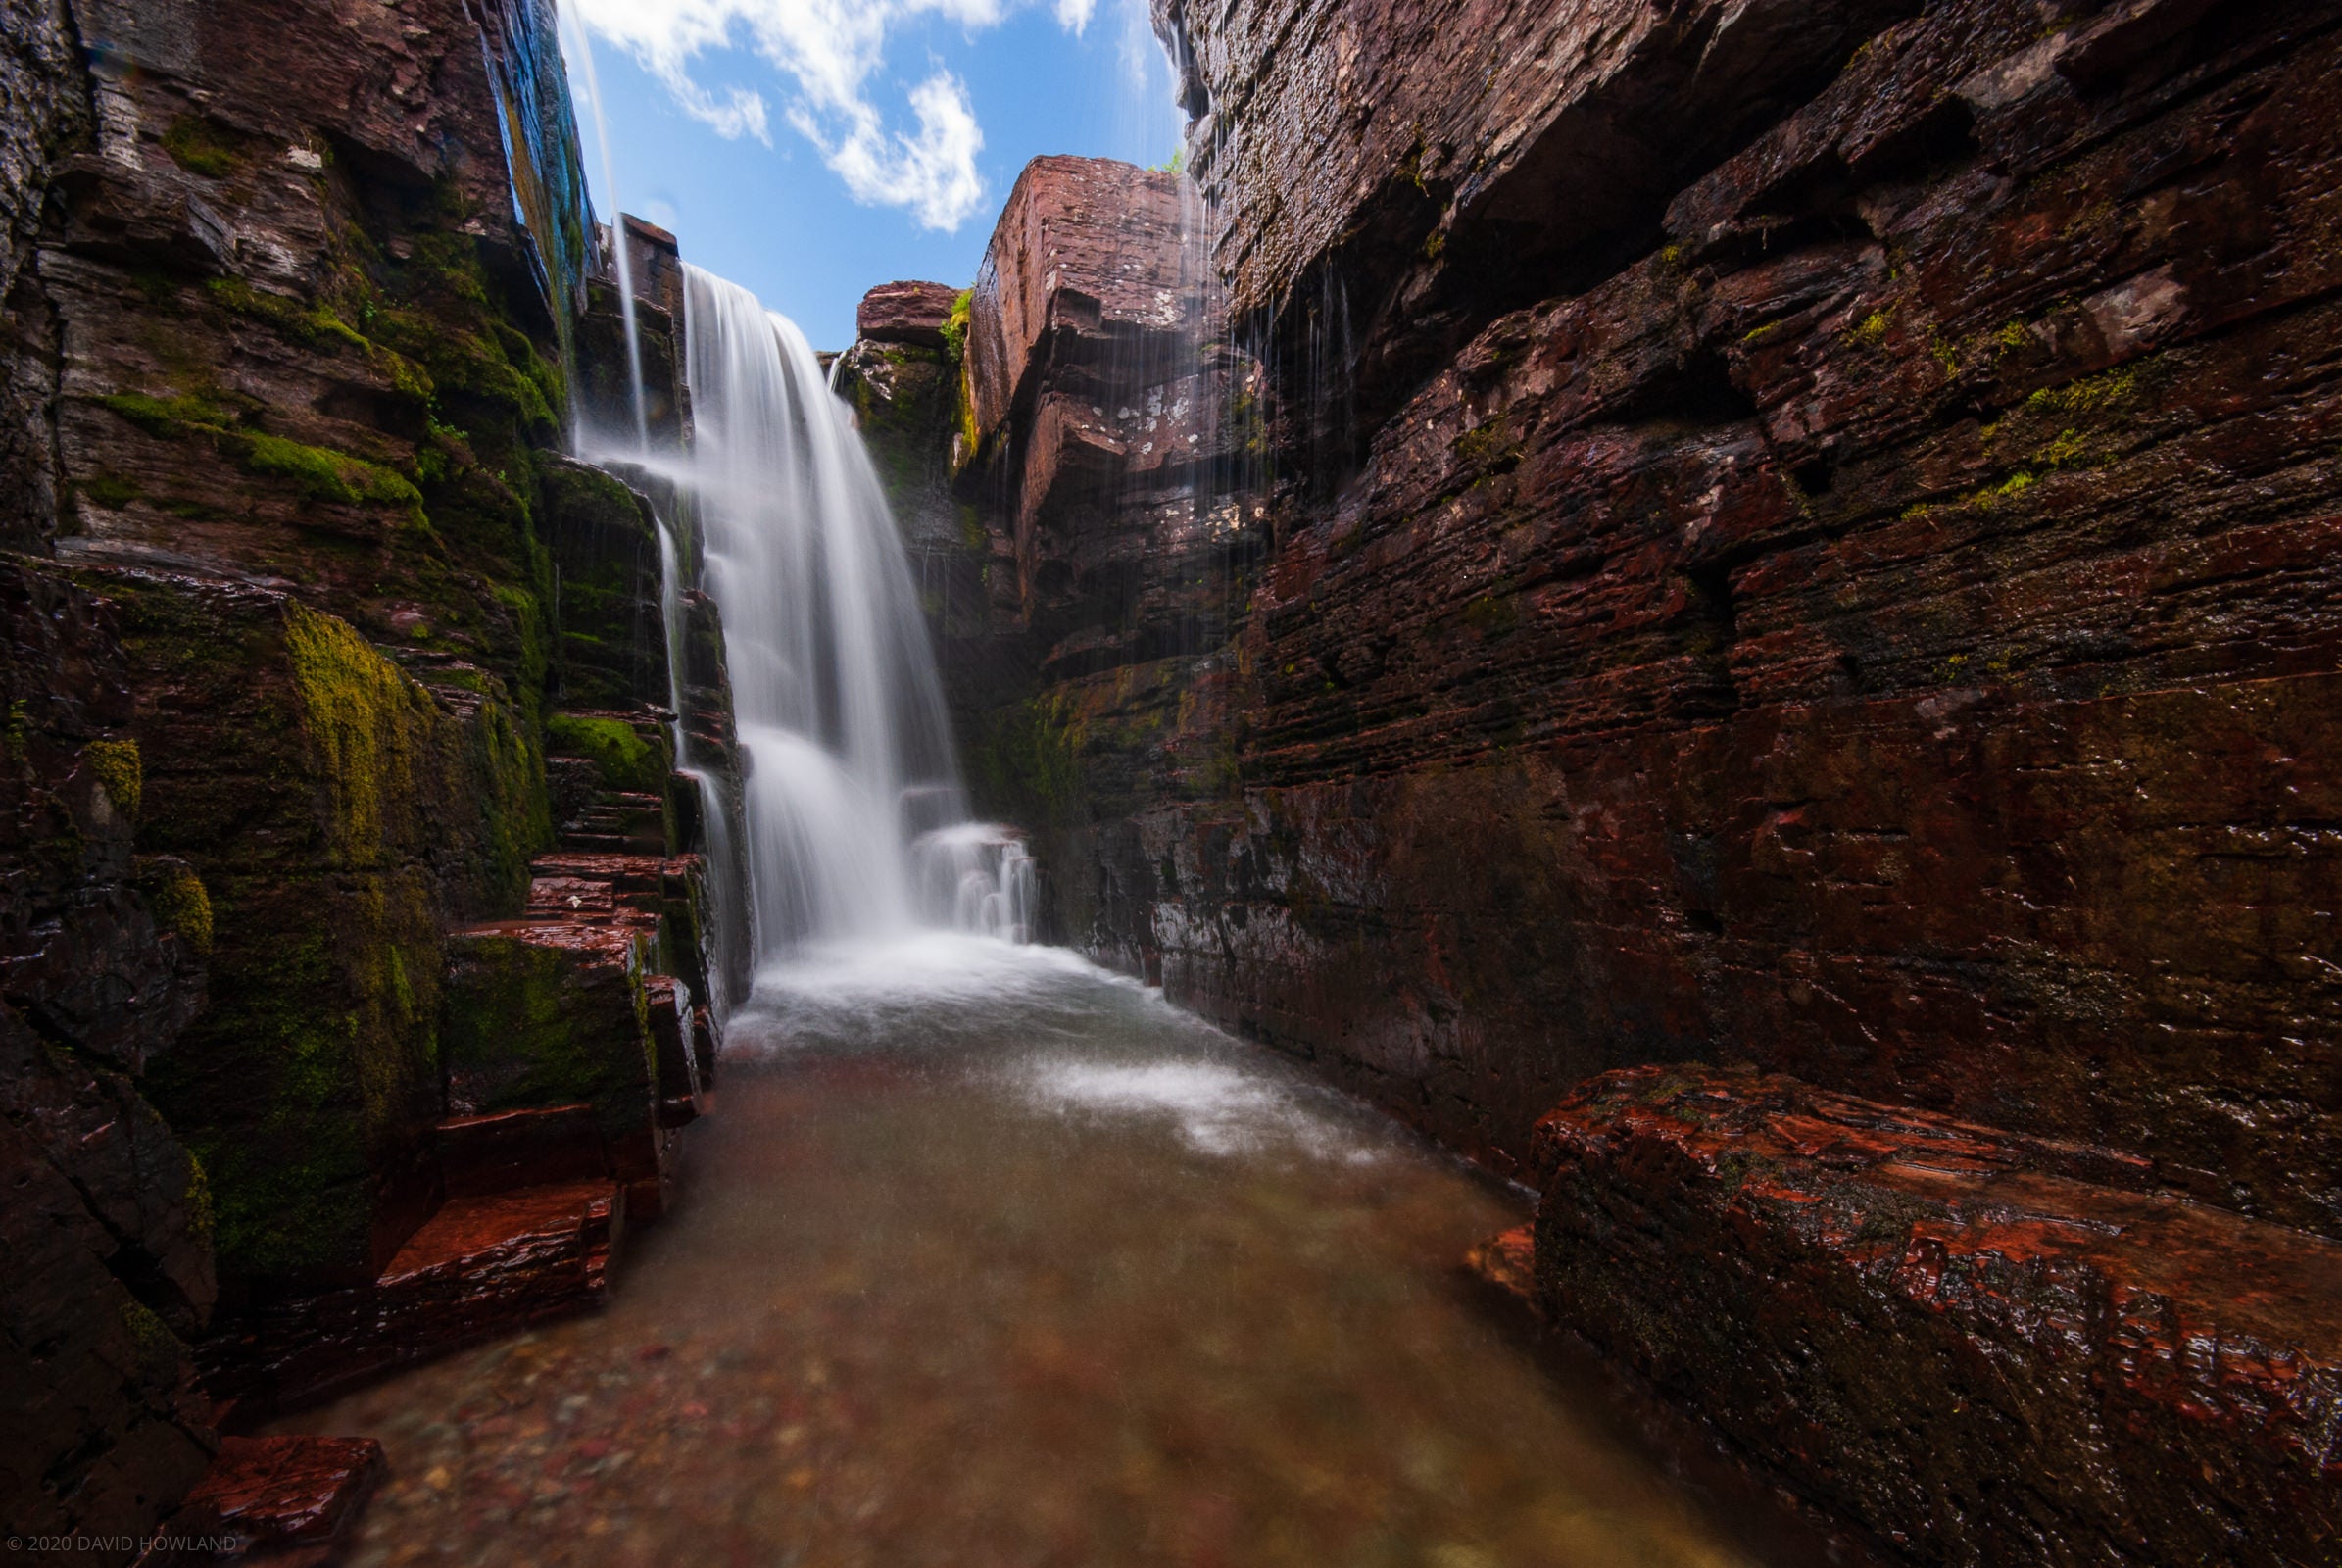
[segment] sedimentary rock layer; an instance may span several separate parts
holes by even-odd
[[[2289,1564],[2319,1561],[2342,1532],[2342,1465],[2331,1437],[2342,1396],[2342,1246],[2140,1190],[2148,1164],[2095,1149],[2022,1138],[1755,1073],[1646,1067],[1606,1074],[1576,1092],[1538,1125],[1535,1284],[1541,1306],[1678,1395],[1817,1502],[1932,1562]]]
[[[2319,105],[2335,48],[2328,8],[2238,7],[2123,29],[2122,14],[1974,1],[1933,6],[1880,33],[1820,93],[1672,199],[1669,236],[1592,285],[1498,318],[1414,388],[1335,500],[1299,513],[1248,606],[1238,774],[1220,808],[1167,803],[1099,832],[1109,885],[1094,943],[1158,964],[1178,995],[1333,1066],[1468,1148],[1517,1160],[1536,1113],[1587,1072],[1653,1057],[1743,1058],[2011,1127],[2151,1152],[2171,1183],[2256,1213],[2328,1230],[2342,1221],[2333,999],[2323,977],[2337,863],[2325,829],[2337,619],[2325,543],[2335,506],[2334,121]]]

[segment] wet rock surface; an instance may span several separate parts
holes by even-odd
[[[1674,1391],[1817,1502],[1931,1561],[2313,1563],[2342,1535],[2342,1475],[2330,1435],[2342,1385],[2342,1246],[2146,1190],[2147,1162],[2085,1147],[2054,1145],[1823,1091],[1775,1075],[1649,1066],[1603,1075],[1571,1095],[1537,1127],[1535,1283],[1540,1307]],[[1880,1430],[1925,1433],[1925,1443],[1880,1441]]]
[[[382,1475],[382,1446],[371,1440],[281,1436],[226,1438],[212,1469],[162,1532],[167,1544],[141,1557],[141,1568],[198,1568],[205,1564],[240,1561],[279,1568],[324,1568],[340,1555],[338,1548]],[[237,1543],[226,1550],[207,1549],[222,1540]]]
[[[2171,1185],[2261,1216],[2330,1232],[2338,1165],[2328,1095],[2336,1037],[2319,965],[2333,888],[2318,782],[2332,773],[2333,615],[2321,543],[2339,483],[2324,429],[2332,124],[2309,104],[2334,43],[2329,13],[2254,7],[2164,18],[2160,44],[2089,7],[2047,24],[2037,6],[1974,2],[1894,18],[1848,66],[1654,210],[1649,246],[1570,293],[1502,314],[1409,383],[1404,409],[1361,437],[1355,473],[1279,415],[1285,454],[1331,493],[1265,491],[1267,562],[1203,590],[1244,614],[1217,658],[1162,666],[1134,642],[1098,641],[1098,676],[1045,679],[1007,757],[1033,814],[1070,822],[1049,870],[1067,934],[1232,1025],[1298,1052],[1500,1168],[1519,1168],[1536,1117],[1586,1075],[1650,1058],[1736,1058],[2010,1128],[2152,1152]],[[1315,408],[1331,395],[1279,365],[1278,402]]]
[[[189,1351],[215,1308],[211,1199],[205,1174],[148,1099],[145,1079],[204,1003],[212,929],[204,887],[182,861],[137,858],[134,830],[149,794],[142,757],[126,726],[134,710],[114,608],[51,569],[11,560],[0,564],[0,686],[10,697],[5,758],[0,763],[0,1398],[12,1425],[0,1454],[0,1510],[13,1530],[64,1535],[151,1529],[210,1463],[213,1414]]]

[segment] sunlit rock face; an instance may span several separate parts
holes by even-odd
[[[1046,157],[1029,166],[1010,196],[973,288],[954,300],[937,350],[897,324],[910,284],[876,289],[865,302],[864,332],[841,368],[840,390],[855,407],[912,551],[977,810],[1029,828],[1048,883],[1041,928],[1144,968],[1149,952],[1122,935],[1145,926],[1143,905],[1102,911],[1128,878],[1104,868],[1135,854],[1134,817],[1155,802],[1220,793],[1230,778],[1229,710],[1210,696],[1227,688],[1234,593],[1266,542],[1265,509],[1246,496],[1263,460],[1260,367],[1229,337],[1225,298],[1210,272],[1208,214],[1179,175],[1096,160]]]

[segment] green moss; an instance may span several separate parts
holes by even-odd
[[[984,810],[1025,822],[1066,823],[1075,815],[1084,790],[1080,761],[1087,730],[1071,701],[1062,694],[1052,694],[994,711],[982,724],[970,749],[969,773],[980,794]]]
[[[541,752],[505,704],[492,703],[483,707],[473,729],[474,791],[485,826],[487,858],[485,876],[501,902],[515,906],[525,898],[531,860],[552,843],[553,832]]]
[[[1453,451],[1462,463],[1475,467],[1509,466],[1517,463],[1522,450],[1522,443],[1512,435],[1507,416],[1500,414],[1493,419],[1456,436]]]
[[[2138,374],[2134,367],[2121,369],[2074,381],[2062,386],[2037,390],[2027,398],[2025,406],[2027,410],[2048,411],[2069,416],[2094,412],[2129,400],[2137,389]]]
[[[186,1348],[158,1315],[124,1293],[117,1303],[119,1318],[131,1340],[143,1370],[149,1371],[179,1362],[186,1354]]]
[[[109,470],[100,470],[78,482],[78,490],[99,506],[110,511],[118,511],[139,497],[142,492],[136,483]]]
[[[594,1105],[605,1127],[621,1135],[640,1126],[645,1083],[657,1081],[639,950],[621,972],[554,947],[531,944],[515,938],[476,936],[463,939],[444,999],[447,1063],[472,1079],[487,1109],[584,1102]]]
[[[1878,349],[1885,343],[1892,326],[1892,318],[1888,311],[1881,309],[1873,311],[1845,332],[1844,337],[1848,343],[1859,348]]]
[[[316,748],[331,801],[334,848],[346,866],[374,865],[383,858],[384,790],[410,790],[420,722],[416,706],[427,701],[348,623],[290,603],[286,608],[285,648],[303,710],[303,722]]]
[[[592,759],[607,786],[614,790],[644,793],[662,793],[667,783],[665,760],[632,726],[620,720],[555,714],[546,719],[547,749],[555,755]]]
[[[176,118],[160,138],[167,153],[181,170],[206,177],[220,178],[235,172],[245,163],[245,156],[234,139],[210,121],[192,115]]]
[[[225,427],[230,417],[220,407],[203,398],[186,396],[161,400],[144,394],[126,393],[99,397],[98,403],[148,433],[164,437],[175,437],[193,429]]]
[[[349,505],[375,504],[403,507],[417,525],[423,521],[422,497],[412,482],[393,470],[332,449],[309,446],[263,433],[233,435],[228,442],[248,472],[291,479],[307,500]]]
[[[199,955],[210,955],[214,939],[214,913],[208,891],[195,872],[183,864],[171,863],[146,887],[147,899],[159,927],[180,935]]]
[[[143,801],[143,779],[142,760],[136,741],[126,740],[92,742],[83,749],[82,760],[103,785],[114,808],[133,823],[140,818]]]
[[[389,468],[338,450],[305,445],[269,434],[233,427],[230,416],[217,404],[201,397],[183,396],[166,400],[142,394],[113,394],[98,400],[103,406],[145,430],[160,437],[205,436],[248,472],[292,480],[306,500],[351,505],[371,504],[401,507],[414,524],[423,524],[422,496],[406,477]]]
[[[202,1162],[189,1152],[189,1177],[186,1195],[192,1229],[197,1240],[208,1247],[214,1242],[217,1225],[216,1201],[209,1177]]]

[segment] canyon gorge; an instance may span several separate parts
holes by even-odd
[[[1129,1474],[1241,1450],[1241,1478],[1126,1540],[1090,1534],[1096,1494],[1034,1486],[1026,1522],[966,1536],[903,1475],[863,1476],[868,1508],[725,1524],[741,1561],[2329,1563],[2342,1543],[2342,4],[2303,0],[1151,0],[1188,130],[1168,168],[1052,155],[1024,168],[972,279],[876,280],[835,358],[692,261],[692,235],[591,207],[553,0],[0,0],[0,596],[8,708],[0,1029],[6,1527],[81,1561],[458,1561],[445,1479],[520,1447],[540,1380],[715,1424],[674,1449],[713,1531],[739,1496],[819,1494],[802,1433],[886,1423],[823,1404],[855,1367],[930,1361],[882,1328],[965,1320],[976,1351],[916,1397],[947,1406],[1018,1355],[1109,1409],[1085,1335],[1142,1367],[1201,1312],[1231,1385],[1305,1366],[1317,1403],[1214,1425],[1137,1373],[1129,1401],[1171,1432]],[[956,1508],[1016,1510],[977,1431],[903,1440]],[[784,1277],[732,1303],[702,1248],[760,1250],[852,1293],[809,1319]],[[497,1527],[547,1532],[632,1438],[618,1422]],[[1446,1398],[1492,1437],[1393,1465],[1405,1420]],[[689,1535],[598,1556],[585,1527],[468,1560],[659,1561]],[[1163,1299],[1116,1298],[1113,1336],[1064,1303],[1167,1255]],[[1077,1117],[1184,1106],[1147,1165]],[[1630,1463],[1551,1411],[1604,1399],[1640,1415]],[[1388,1522],[1441,1464],[1479,1478],[1406,1530]],[[1116,1042],[1112,1069],[1013,1054],[1086,1033]],[[1048,1212],[1071,1251],[1000,1283]],[[710,1307],[785,1315],[787,1361]],[[839,939],[924,932],[879,960]]]

